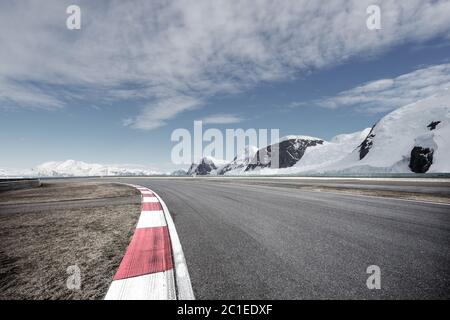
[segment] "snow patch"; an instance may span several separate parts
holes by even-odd
[[[54,161],[46,162],[28,170],[7,170],[0,171],[0,176],[19,177],[66,177],[89,176],[136,176],[161,175],[162,173],[137,166],[129,165],[106,165],[73,160],[67,160],[65,161]]]

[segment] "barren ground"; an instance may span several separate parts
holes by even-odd
[[[39,188],[4,192],[0,193],[0,299],[99,299],[103,298],[128,244],[140,213],[140,196],[133,188],[123,185],[108,183],[77,183],[55,182],[45,184]],[[81,272],[81,290],[69,290],[66,284],[70,274],[66,271],[68,267],[78,265]]]

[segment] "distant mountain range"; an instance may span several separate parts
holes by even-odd
[[[288,174],[356,174],[393,173],[450,173],[450,92],[447,90],[442,93],[395,110],[384,117],[372,127],[355,133],[338,135],[329,141],[320,138],[305,136],[286,136],[277,143],[260,149],[250,145],[230,162],[206,156],[198,162],[192,164],[187,171],[179,170],[167,175],[179,176],[188,175],[265,175]],[[164,175],[164,173],[133,166],[95,164],[72,160],[56,161],[44,163],[32,169],[15,171],[0,169],[0,177],[12,176],[35,177],[112,176],[139,176]],[[279,150],[278,168],[271,168],[271,162],[266,161],[275,148]]]
[[[442,93],[400,108],[390,113],[384,117],[371,128],[350,134],[340,134],[329,141],[319,138],[304,136],[290,136],[283,138],[276,144],[270,145],[255,152],[253,158],[245,157],[238,157],[228,164],[210,157],[204,158],[198,163],[192,165],[188,172],[189,175],[264,175],[287,174],[363,174],[386,173],[450,173],[450,92],[447,90]],[[278,168],[272,168],[270,161],[261,161],[277,147],[279,154],[279,161]]]
[[[88,176],[138,176],[161,175],[164,173],[151,170],[131,166],[117,165],[105,165],[73,160],[68,160],[64,161],[53,161],[44,163],[34,168],[27,170],[10,170],[0,169],[0,177],[10,176],[11,177],[65,177]]]

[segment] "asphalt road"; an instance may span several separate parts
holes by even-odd
[[[313,299],[317,298],[406,299],[450,298],[450,206],[398,200],[316,192],[287,188],[253,185],[243,185],[238,182],[224,182],[202,179],[126,179],[125,181],[150,187],[161,195],[171,211],[185,254],[196,298],[201,299]],[[365,271],[370,264],[381,267],[381,290],[369,290],[365,284],[369,275]]]
[[[247,178],[233,178],[227,179],[208,178],[209,181],[225,182],[229,181],[235,184],[266,185],[271,186],[280,186],[292,188],[313,187],[323,187],[345,189],[363,189],[377,191],[387,191],[402,192],[417,193],[450,196],[450,183],[449,179],[419,179],[415,180],[411,179],[368,179],[342,178],[312,179],[304,178],[300,179],[292,178],[275,178],[270,179],[264,178],[251,179]]]
[[[196,299],[450,299],[450,205],[445,205],[345,194],[309,191],[292,185],[343,187],[431,193],[446,196],[450,195],[450,182],[429,180],[420,182],[396,180],[392,181],[319,180],[235,179],[216,179],[123,178],[99,180],[139,184],[155,190],[164,200],[171,211],[185,254]],[[381,267],[381,290],[369,290],[365,284],[369,275],[365,271],[370,264]],[[20,208],[13,205],[2,205],[3,212],[16,213]],[[57,206],[61,204],[42,203],[40,208]],[[102,204],[96,200],[88,205],[96,206]],[[86,179],[68,179],[75,182]],[[65,205],[76,205],[68,201]],[[117,199],[117,205],[124,199]]]

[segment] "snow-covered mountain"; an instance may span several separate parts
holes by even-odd
[[[284,170],[262,171],[263,174],[284,173],[325,173],[332,174],[347,173],[360,174],[383,173],[450,173],[450,92],[447,90],[441,93],[395,110],[384,117],[371,129],[367,129],[358,134],[334,137],[330,142],[317,147],[308,149],[303,157],[294,167]],[[354,148],[346,156],[344,152]],[[360,138],[360,143],[353,147]]]
[[[277,174],[295,174],[301,172],[315,171],[327,165],[334,163],[339,160],[344,158],[357,148],[370,132],[370,127],[358,132],[347,134],[341,134],[333,137],[329,142],[319,138],[304,136],[289,136],[280,140],[293,142],[295,138],[298,143],[290,144],[290,148],[285,148],[284,152],[285,156],[291,156],[291,163],[287,163],[280,160],[280,167],[282,163],[284,167],[280,169],[271,168],[266,166],[253,171],[254,174],[262,174],[266,175]],[[283,154],[280,148],[280,157]],[[284,145],[282,141],[280,145]],[[292,148],[295,152],[291,152]]]
[[[0,178],[18,178],[29,177],[32,175],[32,171],[29,169],[23,170],[8,168],[0,168]]]
[[[360,144],[367,136],[370,132],[372,128],[366,128],[366,129],[354,133],[346,134],[341,134],[334,137],[330,140],[330,143],[338,144],[346,150],[343,151],[347,151],[351,152],[355,148],[355,144]]]
[[[214,158],[215,157],[206,156],[208,157],[204,157],[197,163],[193,163],[188,170],[187,175],[203,175],[216,174],[216,170],[220,167],[221,167],[227,164],[227,161]]]
[[[441,93],[395,110],[380,120],[373,128],[361,145],[348,156],[332,166],[324,169],[330,171],[373,172],[413,172],[417,173],[434,172],[450,172],[450,90]]]
[[[395,110],[384,117],[372,127],[354,133],[337,135],[329,141],[309,136],[286,136],[277,143],[258,150],[254,147],[248,147],[230,162],[209,157],[204,157],[197,163],[192,164],[187,172],[178,170],[169,175],[260,175],[283,174],[356,174],[391,173],[450,173],[450,90],[441,93]],[[48,162],[28,170],[10,170],[0,167],[0,177],[55,176],[59,177],[82,176],[101,176],[160,175],[160,172],[134,166],[93,164],[73,160]],[[279,151],[279,169],[272,169],[267,158],[276,147]]]
[[[72,160],[68,160],[64,161],[53,161],[44,163],[35,167],[35,168],[23,170],[13,169],[0,169],[0,177],[64,177],[87,176],[137,176],[160,175],[162,174],[156,171],[138,167],[139,166],[125,165],[105,165]]]
[[[237,175],[243,173],[247,167],[254,158],[259,149],[255,146],[247,146],[242,153],[235,157],[231,162],[226,164],[222,166],[217,169],[217,175]]]
[[[355,133],[338,135],[329,141],[318,138],[303,136],[289,136],[281,139],[279,143],[265,147],[257,151],[255,156],[245,169],[233,171],[227,168],[234,168],[236,163],[232,162],[215,171],[219,174],[271,175],[276,174],[343,174],[404,173],[450,173],[450,91],[446,90],[441,93],[395,110],[384,117],[372,127]],[[279,168],[275,169],[271,168],[268,157],[276,146],[279,150]]]
[[[247,167],[245,171],[248,171],[258,169],[267,168],[275,165],[281,169],[291,167],[297,163],[301,159],[308,148],[321,145],[325,142],[322,139],[308,136],[288,136],[283,138],[277,143],[258,150],[255,157]],[[278,151],[279,159],[278,164],[273,164],[271,160],[272,154],[274,150]]]
[[[321,168],[334,163],[344,158],[360,145],[361,143],[366,137],[370,131],[370,127],[363,130],[348,134],[341,134],[334,137],[329,141],[326,141],[322,144],[306,150],[304,155],[300,161],[292,168],[292,172],[296,172],[315,171]]]
[[[71,160],[67,160],[65,161],[54,161],[43,163],[32,170],[35,176],[65,177],[78,176],[135,176],[156,175],[161,173],[143,168],[130,166],[106,165],[91,163],[86,163],[81,161]]]

